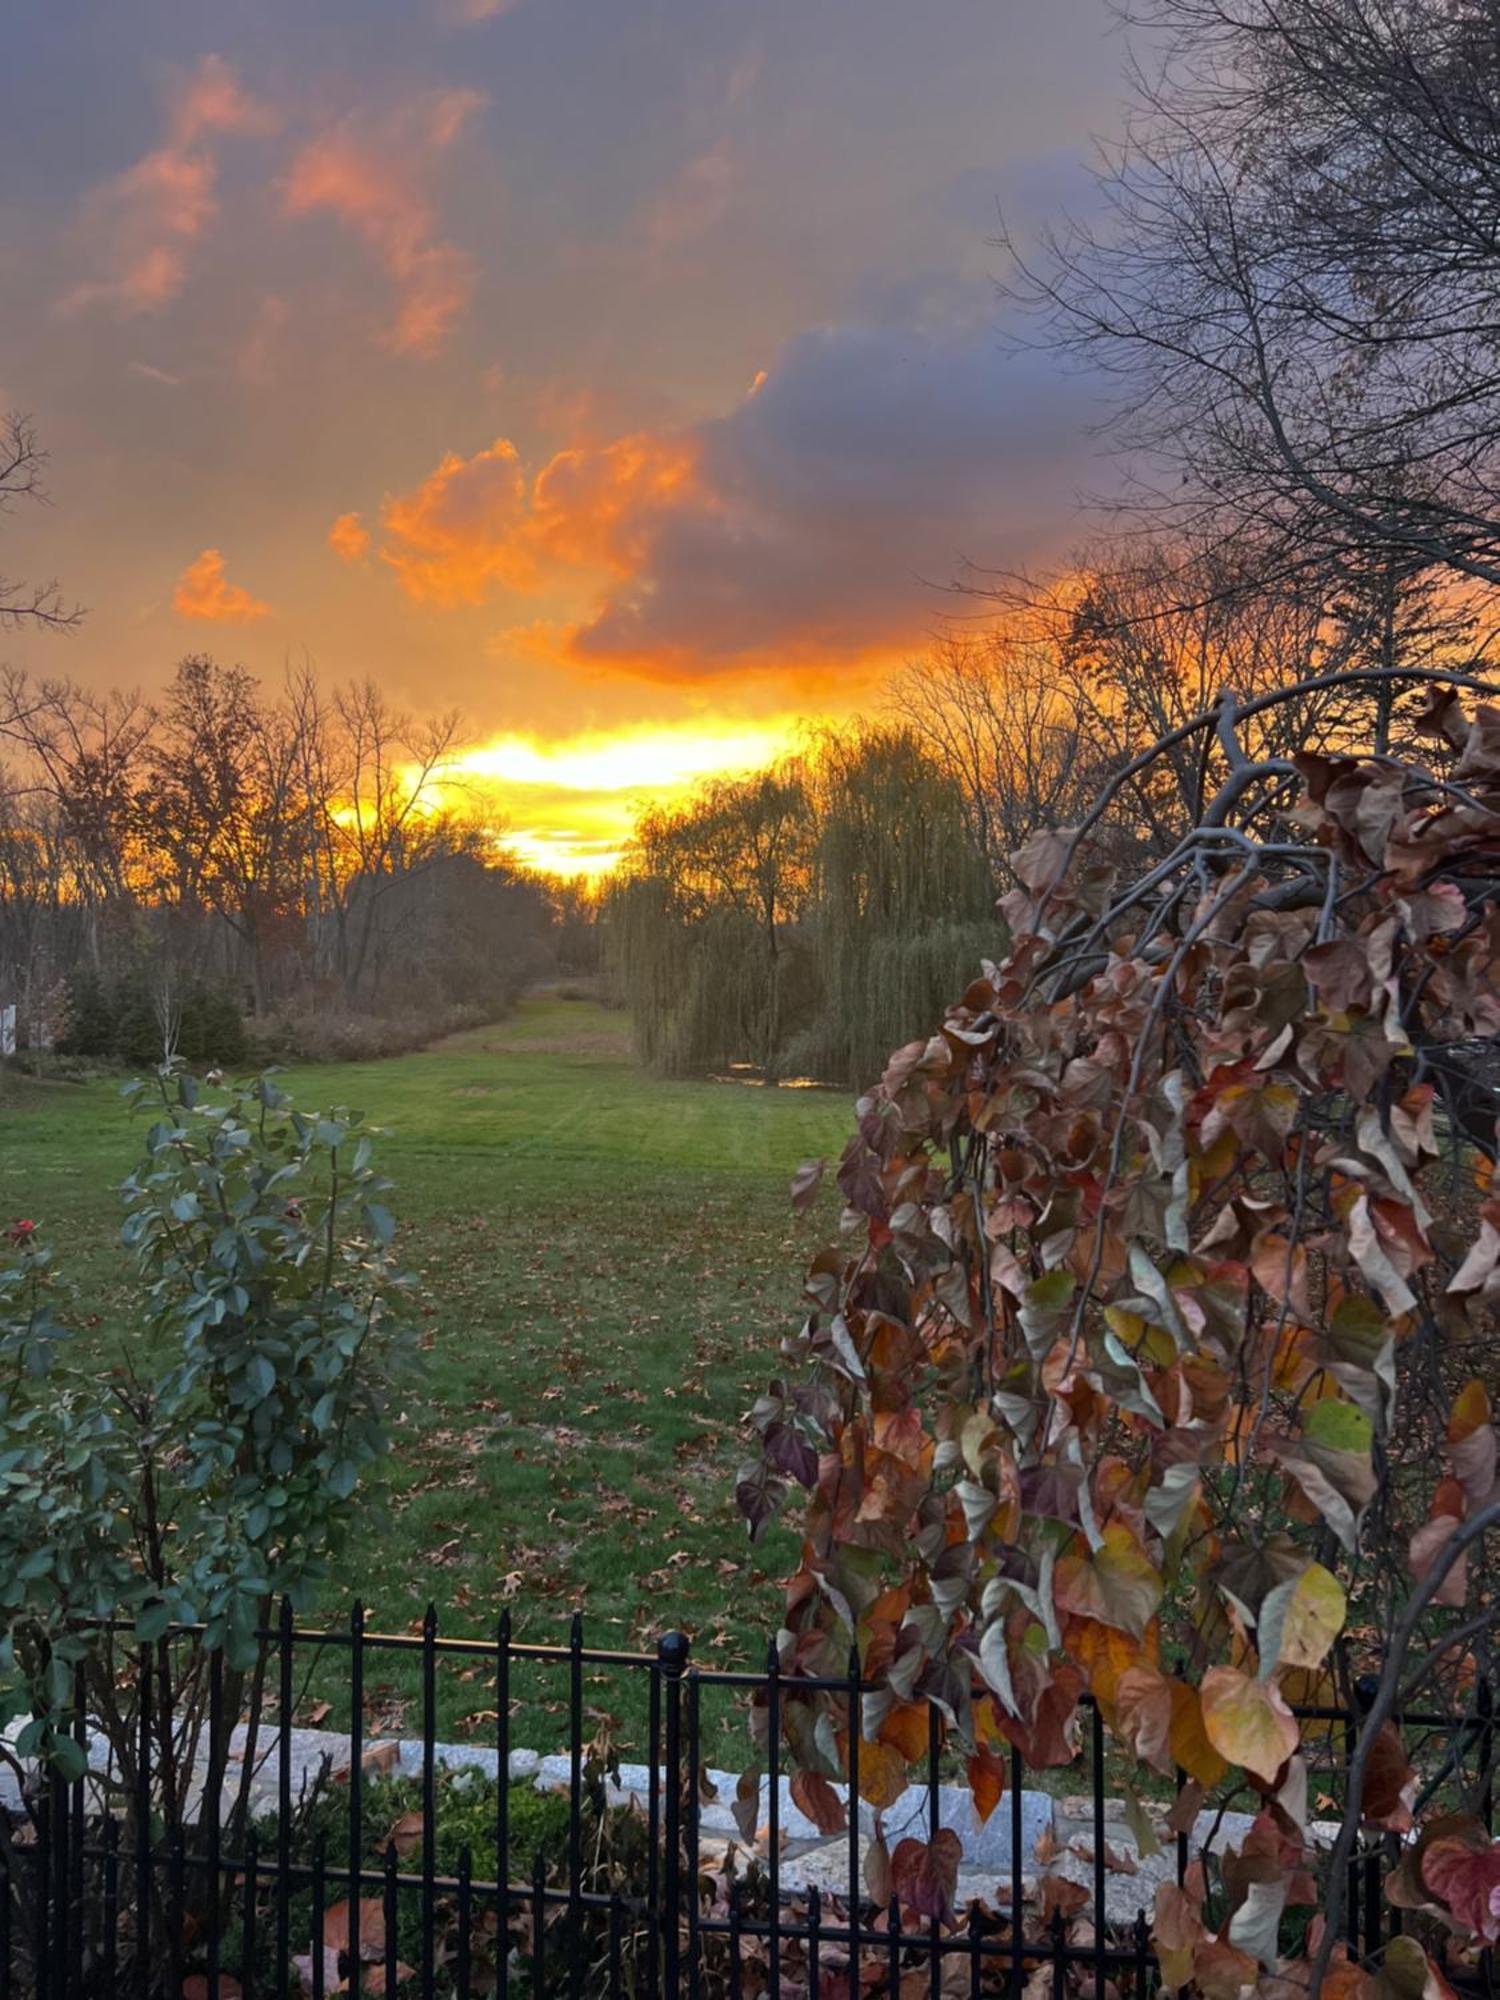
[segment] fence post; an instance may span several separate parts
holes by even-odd
[[[435,1883],[437,1828],[435,1747],[436,1741],[436,1644],[438,1629],[438,1614],[435,1602],[429,1602],[422,1625],[421,1672],[422,1696],[421,1805],[423,1840],[421,1863],[421,1930],[420,1968],[423,2000],[435,1992],[436,1960],[435,1916]]]
[[[1495,1734],[1493,1693],[1489,1679],[1487,1675],[1479,1681],[1476,1695],[1476,1703],[1480,1724],[1480,1766],[1482,1787],[1480,1801],[1480,1810],[1487,1830],[1493,1837],[1494,1827],[1494,1784],[1493,1761]]]
[[[64,2000],[71,2000],[68,1993],[70,1916],[68,1903],[71,1835],[68,1786],[54,1767],[49,1773],[54,1846],[52,1865],[52,1897],[53,1991]]]
[[[102,1884],[102,1927],[99,1955],[104,2000],[117,2000],[118,1934],[118,1852],[119,1822],[114,1812],[107,1812],[103,1824]],[[9,1989],[6,1973],[7,1960],[4,1945],[0,1942],[0,1995],[8,2000]],[[248,2000],[250,1988],[247,1982],[244,1990]]]
[[[72,1993],[81,1995],[85,1992],[84,1971],[86,1924],[84,1898],[85,1868],[85,1830],[87,1822],[87,1794],[84,1773],[88,1769],[87,1690],[82,1660],[75,1665],[73,1699],[73,1738],[78,1750],[82,1769],[72,1785],[70,1818],[72,1829],[68,1893],[71,1916],[69,1926],[71,1953],[68,1975]]]
[[[647,1991],[654,1995],[660,1988],[662,1943],[665,1926],[662,1917],[661,1893],[662,1827],[662,1745],[661,1718],[663,1677],[658,1659],[652,1662],[648,1677],[648,1757],[647,1921],[645,1928],[647,1967]]]
[[[36,2000],[52,2000],[53,1929],[52,1916],[52,1865],[54,1838],[50,1777],[38,1788],[34,1809],[35,1839],[35,1886],[34,1976]]]
[[[583,1880],[582,1824],[583,1636],[582,1613],[575,1611],[571,1620],[569,1647],[569,1773],[568,1886],[569,1900],[568,1920],[569,1990],[572,2000],[581,2000],[584,1950],[582,1906]]]
[[[276,1993],[279,2000],[289,2000],[291,1975],[291,1827],[292,1805],[291,1770],[291,1735],[294,1694],[293,1665],[294,1615],[290,1597],[282,1596],[278,1626],[277,1795],[275,1919],[276,1925]]]
[[[941,1718],[936,1703],[928,1700],[928,1770],[927,1775],[929,1820],[928,1843],[936,1842],[941,1826],[940,1762],[942,1742]],[[943,1964],[940,1920],[934,1916],[930,1921],[929,1932],[930,1957],[929,1966],[929,1984],[931,2000],[942,2000]]]
[[[780,1800],[781,1685],[778,1642],[774,1635],[768,1643],[767,1668],[767,1742],[768,1796],[767,1834],[769,1883],[768,1906],[769,1993],[773,2000],[779,2000],[781,1967]]]
[[[1381,1855],[1373,1846],[1364,1861],[1362,1887],[1364,1952],[1367,1958],[1374,1958],[1382,1948],[1384,1940]],[[1362,1726],[1378,1693],[1379,1681],[1375,1674],[1367,1673],[1358,1677],[1354,1685],[1355,1708]]]
[[[363,1801],[365,1616],[362,1601],[356,1598],[350,1612],[350,1736],[347,1845],[348,1884],[347,1889],[348,1917],[347,1956],[355,1989],[360,1985],[361,1946],[360,1933],[363,1891],[361,1878],[364,1848]]]
[[[1091,1707],[1091,1759],[1093,1850],[1094,2000],[1105,2000],[1107,1980],[1106,1935],[1106,1909],[1107,1887],[1106,1872],[1105,1763],[1106,1745],[1102,1710],[1096,1698]]]
[[[665,1709],[665,1769],[663,1887],[664,1956],[662,1991],[667,2000],[679,2000],[681,1988],[680,1909],[682,1893],[681,1875],[680,1822],[682,1779],[682,1684],[691,1645],[685,1633],[673,1631],[658,1638],[657,1663],[663,1686]]]
[[[497,1775],[496,1826],[496,1869],[498,1933],[496,1955],[499,2000],[509,2000],[509,1938],[510,1906],[509,1883],[510,1681],[511,1614],[507,1605],[500,1613],[496,1634]]]
[[[208,2000],[221,2000],[222,1912],[223,1891],[221,1810],[226,1756],[223,1673],[224,1659],[222,1648],[215,1648],[209,1659],[210,1691],[209,1752],[206,1789],[199,1803],[200,1823],[206,1820],[207,1836],[206,1858],[208,1934],[208,1961],[207,1980]]]
[[[686,1872],[688,1892],[688,2000],[701,2000],[700,1875],[700,1844],[701,1730],[700,1687],[697,1667],[692,1667],[686,1674],[686,1780],[684,1788]]]
[[[729,2000],[742,2000],[742,1922],[740,1877],[736,1874],[728,1884]]]
[[[861,1960],[862,1877],[861,1872],[859,1747],[862,1736],[862,1666],[857,1644],[851,1646],[848,1666],[848,1778],[847,1801],[848,1835],[848,1909],[849,1943],[848,1983],[849,2000],[858,2000],[862,1989]]]
[[[1476,1697],[1476,1704],[1480,1722],[1481,1793],[1480,1808],[1487,1832],[1494,1837],[1494,1779],[1493,1762],[1495,1739],[1493,1712],[1493,1693],[1487,1673],[1479,1682]],[[1481,1973],[1487,1993],[1494,1991],[1495,1956],[1493,1947],[1487,1947],[1481,1955]]]

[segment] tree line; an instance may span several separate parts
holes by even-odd
[[[284,1025],[294,1039],[341,1017],[445,1023],[464,1011],[502,1012],[525,982],[554,967],[564,932],[578,951],[576,896],[515,866],[483,816],[436,782],[459,746],[455,716],[411,724],[370,681],[328,690],[304,670],[271,695],[248,673],[201,656],[185,659],[159,702],[8,672],[0,677],[0,742],[10,754],[0,772],[0,999],[17,1005],[23,1035],[144,1062],[168,1049],[205,1059],[238,1060],[241,1014]]]

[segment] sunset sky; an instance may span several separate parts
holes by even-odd
[[[19,0],[7,23],[0,229],[0,404],[30,411],[51,454],[51,509],[12,518],[0,543],[0,569],[57,576],[90,615],[75,637],[9,639],[5,656],[37,672],[152,688],[190,651],[241,663],[269,681],[307,659],[330,681],[370,673],[408,710],[461,707],[476,745],[473,767],[531,857],[576,866],[610,852],[642,791],[761,761],[807,717],[848,712],[956,608],[944,589],[966,564],[1008,568],[1062,559],[1081,531],[1075,498],[1097,468],[1088,380],[1001,341],[999,216],[1024,233],[1087,201],[1090,141],[1119,129],[1124,51],[1102,0],[241,0]]]

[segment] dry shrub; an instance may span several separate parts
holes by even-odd
[[[289,1010],[253,1023],[251,1032],[259,1060],[282,1062],[353,1062],[378,1060],[417,1051],[461,1029],[484,1025],[495,1018],[495,1009],[470,1005],[420,1009],[396,1014],[372,1014],[331,1007]]]

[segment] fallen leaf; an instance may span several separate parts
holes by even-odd
[[[1043,1921],[1049,1923],[1059,1913],[1065,1920],[1072,1917],[1090,1903],[1090,1890],[1064,1877],[1049,1875],[1038,1880],[1037,1888]]]
[[[383,1846],[393,1846],[399,1859],[404,1860],[422,1847],[425,1829],[425,1818],[420,1810],[412,1810],[400,1816],[389,1829]]]
[[[359,1957],[362,1962],[375,1962],[383,1959],[385,1952],[385,1915],[383,1903],[379,1899],[364,1898],[359,1901]],[[348,1952],[351,1932],[350,1920],[351,1902],[345,1899],[327,1909],[323,1917],[323,1947],[341,1954]]]

